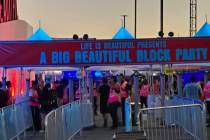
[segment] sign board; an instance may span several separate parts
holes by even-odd
[[[0,66],[8,67],[13,66],[56,66],[78,66],[109,65],[127,65],[150,64],[161,64],[184,63],[206,63],[210,62],[210,38],[168,38],[164,39],[158,38],[148,39],[124,40],[96,40],[62,41],[57,40],[47,41],[38,41],[4,42],[0,42]]]

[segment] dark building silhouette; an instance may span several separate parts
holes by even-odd
[[[17,20],[18,19],[17,10],[17,0],[0,0],[0,23],[6,22],[14,20]]]

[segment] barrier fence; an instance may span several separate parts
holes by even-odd
[[[160,139],[161,140],[174,140],[183,139],[183,140],[187,139],[192,140],[190,139],[201,140],[206,140],[207,138],[206,121],[206,114],[205,105],[202,101],[184,97],[177,96],[169,97],[165,98],[165,106],[161,107],[160,103],[161,98],[158,96],[154,96],[150,95],[150,108],[144,109],[140,109],[140,128],[144,131],[146,136],[147,136],[147,139],[151,140],[155,139],[156,140]]]
[[[63,106],[62,106],[55,110],[49,113],[45,118],[45,139],[48,140],[65,140],[72,139],[77,133],[81,132],[82,128],[86,127],[93,126],[94,122],[93,119],[93,115],[92,104],[90,103],[80,103],[80,101],[75,101]]]
[[[190,98],[178,96],[173,96],[170,98],[165,100],[165,105],[167,106],[176,105],[180,105],[195,104],[199,104],[203,106],[204,108],[204,102],[203,102],[199,100],[197,100]]]
[[[166,96],[165,99],[164,104],[165,102],[164,106],[173,106],[180,105],[195,104],[199,104],[203,106],[205,106],[204,103],[203,101],[202,103],[202,101],[189,98],[185,97],[177,96]],[[149,95],[148,98],[148,107],[150,108],[157,107],[161,107],[161,96]]]
[[[27,129],[33,126],[32,116],[31,111],[28,100],[26,100],[16,104],[12,105],[2,108],[0,112],[0,136],[1,140],[10,140],[15,138],[19,139],[19,135],[25,131]]]
[[[81,109],[82,113],[81,111],[82,117],[81,115],[82,119],[82,127],[84,128],[89,127],[94,125],[94,115],[92,105],[91,103],[82,103],[81,105]]]
[[[191,105],[183,105],[175,106],[161,107],[142,109],[140,111],[140,117],[141,119],[140,124],[140,128],[144,131],[146,136],[148,140],[181,140],[179,139],[188,140],[206,140],[207,133],[206,132],[205,126],[203,109],[201,105],[197,104],[193,104]]]

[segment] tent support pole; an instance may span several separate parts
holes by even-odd
[[[28,70],[26,73],[26,92],[25,96],[28,97],[29,96],[30,82],[30,72],[32,71]]]
[[[164,106],[165,94],[165,76],[163,71],[164,67],[164,65],[161,65],[161,69],[160,78],[160,86],[161,100],[161,106]]]
[[[6,90],[6,76],[7,70],[4,66],[2,74],[2,89],[5,90]]]
[[[183,92],[182,87],[183,84],[182,79],[182,73],[180,72],[178,72],[177,76],[177,80],[178,84],[177,82],[178,90],[178,94],[179,96],[183,96]]]
[[[208,81],[208,76],[209,72],[207,71],[205,71],[204,76],[204,83],[205,85]]]
[[[139,79],[137,74],[135,72],[134,74],[134,100],[135,104],[134,109],[134,119],[136,126],[138,124],[139,120],[139,115],[138,117],[139,113]]]

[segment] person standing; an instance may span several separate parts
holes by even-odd
[[[128,82],[126,86],[126,91],[128,95],[128,96],[132,97],[132,84],[133,86],[132,78],[131,78],[127,80],[129,81]]]
[[[184,96],[192,99],[199,100],[202,92],[200,87],[199,86],[196,82],[196,80],[195,76],[192,76],[190,77],[191,83],[186,84],[183,91],[184,91]]]
[[[143,82],[143,83],[140,88],[140,95],[141,107],[142,109],[144,104],[147,109],[148,106],[147,100],[149,93],[149,88],[150,88],[147,80],[145,78]]]
[[[114,129],[118,128],[118,108],[121,104],[120,88],[120,86],[117,82],[116,84],[116,77],[112,77],[111,88],[110,90],[108,102],[111,116],[112,120],[112,127],[110,128]]]
[[[173,75],[173,79],[172,92],[175,96],[176,94],[177,96],[178,92],[177,80],[177,76],[175,75]]]
[[[68,85],[68,81],[65,81],[64,83],[64,87],[63,100],[63,105],[70,103],[69,102],[69,94]]]
[[[94,80],[93,87],[93,95],[94,99],[93,97],[94,101],[94,106],[93,104],[94,108],[94,115],[97,115],[97,97],[98,93],[97,86],[96,82]]]
[[[52,109],[58,108],[57,107],[57,97],[58,85],[58,81],[54,81],[52,86],[51,93],[52,94],[51,97],[51,103]]]
[[[103,84],[99,87],[100,101],[100,111],[103,116],[104,123],[104,127],[107,127],[108,123],[107,125],[108,116],[107,115],[109,111],[108,106],[108,101],[110,89],[110,87],[109,87],[107,78],[103,78]]]
[[[210,81],[208,81],[206,85],[204,87],[204,93],[205,99],[207,110],[207,112],[210,118]],[[209,122],[207,126],[208,126],[209,128],[210,124]]]
[[[124,127],[125,123],[125,101],[128,96],[127,92],[126,91],[127,81],[124,80],[121,85],[120,90],[121,95],[122,109],[122,124]]]
[[[63,105],[63,98],[64,88],[64,84],[63,80],[61,80],[57,90],[57,106],[59,107]]]
[[[76,87],[75,96],[75,100],[80,100],[81,96],[81,93],[79,87]]]
[[[7,101],[6,94],[2,88],[3,84],[2,86],[2,82],[0,82],[0,108],[2,108],[6,106],[7,105]]]
[[[50,112],[51,110],[51,95],[52,97],[51,92],[51,85],[47,83],[44,87],[41,93],[41,96],[39,97],[41,100],[41,104],[43,113],[46,114]]]
[[[204,79],[201,79],[201,80],[197,82],[197,83],[199,87],[201,92],[200,95],[200,100],[203,101],[205,100],[204,89]]]
[[[34,127],[36,131],[42,130],[41,129],[41,122],[40,107],[39,96],[38,92],[36,88],[37,88],[37,84],[36,81],[33,81],[32,83],[32,87],[30,89],[30,94],[29,92],[30,100],[30,105],[32,114],[33,122]]]
[[[14,103],[14,99],[13,96],[14,96],[12,92],[12,86],[11,81],[7,81],[6,84],[6,90],[5,90],[7,101],[7,106],[8,106]]]

